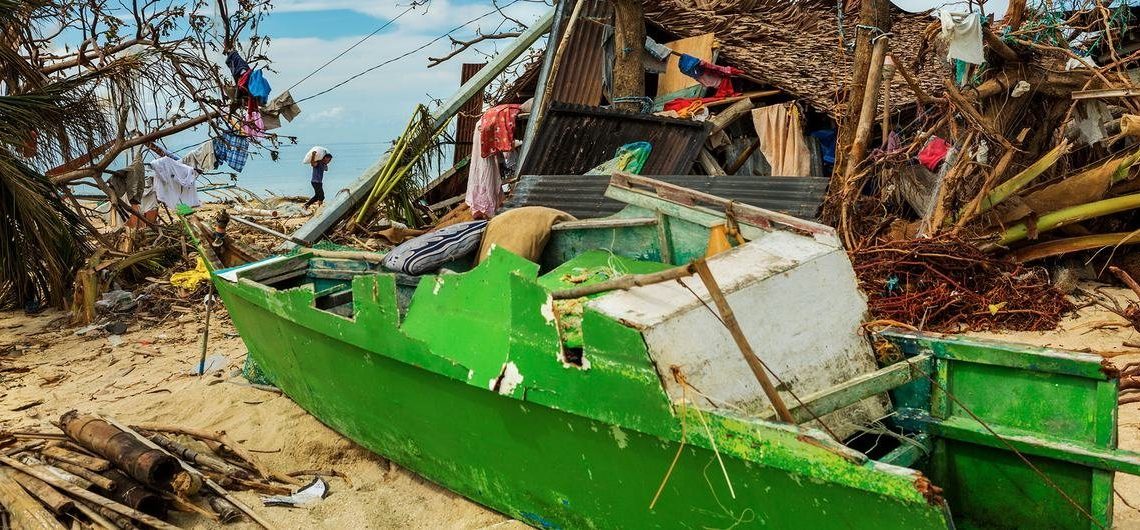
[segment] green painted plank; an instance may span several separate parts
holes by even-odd
[[[1097,355],[967,337],[890,331],[878,334],[893,341],[910,343],[923,351],[930,351],[940,358],[1015,368],[1033,371],[1079,376],[1099,380],[1114,378],[1113,371],[1106,369],[1104,359]]]
[[[908,438],[902,442],[900,446],[877,460],[881,463],[906,467],[913,467],[922,460],[929,456],[933,451],[933,444],[930,436],[926,434],[920,434],[912,438]]]
[[[919,379],[924,379],[932,373],[932,355],[924,354],[904,360],[871,373],[861,375],[838,385],[803,397],[802,404],[791,408],[792,415],[797,423],[804,423],[854,404],[867,398],[877,395]],[[770,409],[762,417],[771,420],[776,418],[776,413]]]
[[[1118,471],[1140,476],[1140,453],[1117,449],[1103,449],[1091,445],[1062,440],[1022,430],[993,425],[988,425],[1001,439],[996,438],[987,430],[975,421],[969,418],[956,417],[946,420],[930,422],[929,427],[933,434],[954,440],[1006,450],[1009,449],[1002,439],[1019,452],[1110,471]]]

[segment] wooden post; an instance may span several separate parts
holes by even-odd
[[[705,260],[701,259],[695,261],[693,265],[717,307],[722,321],[728,329],[750,368],[780,419],[785,422],[795,424],[793,417],[766,373],[763,364],[752,349],[723,293],[720,289]]]
[[[13,524],[14,528],[29,530],[65,530],[64,526],[14,479],[12,471],[0,469],[0,505],[6,509]]]
[[[875,42],[869,71],[866,79],[861,108],[845,170],[845,181],[854,175],[866,152],[877,108],[878,93],[882,78],[882,73],[888,41],[887,37],[880,37]]]
[[[614,36],[615,54],[613,69],[613,80],[612,95],[614,99],[620,98],[641,97],[645,95],[644,74],[642,63],[646,33],[642,4],[639,0],[613,0],[615,16],[615,32]],[[641,112],[641,105],[636,102],[624,102],[614,104],[615,109],[633,112]]]
[[[871,67],[874,44],[872,39],[882,34],[872,29],[857,28],[851,79],[848,83],[848,92],[847,105],[840,128],[836,166],[837,170],[846,166],[844,158],[854,138],[854,126],[860,116],[861,108],[860,104],[865,100],[864,93],[866,88],[864,82]],[[877,28],[883,32],[889,32],[891,28],[890,0],[862,0],[857,25]]]

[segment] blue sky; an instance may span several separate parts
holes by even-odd
[[[286,193],[308,193],[308,174],[298,160],[311,145],[323,145],[345,156],[338,156],[326,178],[329,191],[350,181],[382,154],[386,143],[399,134],[416,103],[448,98],[459,85],[459,67],[462,62],[481,62],[481,56],[470,51],[435,68],[427,68],[427,57],[446,54],[452,47],[446,38],[420,52],[376,70],[333,91],[301,104],[303,112],[296,121],[286,124],[276,133],[298,137],[298,145],[282,149],[282,160],[274,164],[265,157],[253,160],[239,177],[239,183],[257,191],[267,188]],[[280,0],[261,26],[261,33],[272,38],[266,54],[273,60],[268,77],[275,95],[409,7],[405,1],[383,0]],[[453,28],[492,9],[490,0],[433,0],[411,12],[291,91],[297,100],[331,87],[367,68],[411,50]],[[539,2],[519,1],[503,11],[529,24],[549,8]],[[457,38],[468,38],[478,29],[491,33],[502,19],[497,13],[454,33]],[[184,132],[166,143],[173,149],[204,138],[205,130]],[[920,0],[908,0],[897,3],[907,10],[922,10],[944,4]],[[490,54],[507,42],[487,41],[479,50]],[[511,0],[499,0],[499,6],[511,4]],[[991,2],[987,10],[994,11],[998,4]]]

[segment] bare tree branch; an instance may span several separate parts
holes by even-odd
[[[479,34],[470,40],[461,40],[448,36],[455,48],[448,54],[439,58],[435,58],[429,57],[429,61],[428,68],[433,67],[443,63],[470,48],[474,45],[487,40],[491,40],[515,38],[521,35],[521,32],[503,32],[491,34]]]

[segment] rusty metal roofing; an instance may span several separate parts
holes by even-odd
[[[469,156],[471,152],[473,133],[482,113],[483,93],[478,93],[467,102],[460,110],[456,119],[455,149],[453,162],[457,163]],[[486,65],[486,63],[463,63],[461,69],[461,84],[467,81]]]
[[[826,192],[829,179],[821,177],[723,176],[688,175],[656,175],[655,179],[724,198],[806,219],[814,219]],[[546,206],[564,211],[580,219],[602,217],[614,214],[623,208],[624,204],[603,196],[610,180],[610,175],[527,175],[522,177],[503,205],[503,210],[525,206]]]
[[[652,145],[652,150],[641,175],[685,174],[689,172],[708,133],[709,124],[699,122],[617,111],[602,108],[554,103],[547,112],[536,134],[525,162],[518,174],[581,174],[612,158],[619,147],[632,142],[646,141]]]
[[[589,19],[581,19],[577,25],[568,42],[567,49],[560,62],[552,91],[552,101],[593,106],[600,104],[602,100],[602,81],[603,51],[601,46],[605,24]]]

